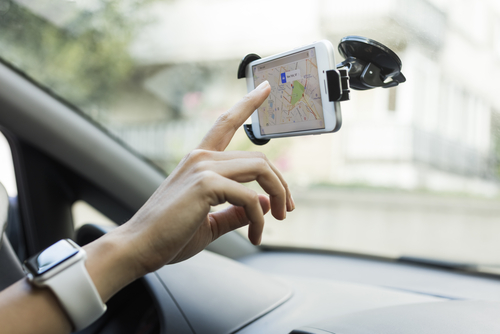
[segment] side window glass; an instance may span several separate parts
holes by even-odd
[[[18,195],[13,162],[11,149],[9,143],[1,131],[0,133],[0,182],[4,187],[8,193],[10,206],[9,207],[8,222],[6,232],[9,240],[14,250],[21,261],[25,258],[25,250],[22,235],[22,228],[18,208]]]
[[[14,198],[17,197],[17,188],[16,184],[11,152],[10,147],[7,140],[4,135],[0,131],[0,183],[5,187],[10,198]]]
[[[79,200],[74,203],[72,207],[72,212],[75,231],[76,230],[85,224],[89,223],[106,226],[118,226],[116,224],[92,206],[85,201]]]

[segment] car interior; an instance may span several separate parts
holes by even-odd
[[[198,255],[184,262],[167,266],[138,280],[110,299],[106,315],[80,333],[314,333],[360,334],[379,333],[500,333],[500,282],[497,276],[470,272],[465,268],[437,262],[422,263],[342,252],[264,246],[256,247],[238,233],[232,232],[220,238]],[[166,177],[162,171],[129,148],[84,114],[7,63],[0,62],[0,130],[7,140],[11,149],[18,191],[17,200],[11,200],[0,186],[0,230],[2,234],[0,252],[0,290],[25,276],[20,265],[26,258],[63,238],[70,238],[83,245],[103,235],[113,227],[97,225],[91,221],[75,230],[71,210],[73,203],[80,200],[87,202],[117,224],[125,223],[142,205]]]

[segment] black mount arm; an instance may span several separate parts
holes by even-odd
[[[407,81],[401,71],[402,63],[399,57],[389,48],[378,42],[364,37],[356,36],[345,36],[339,43],[338,50],[345,60],[338,64],[335,69],[326,71],[326,77],[329,102],[340,102],[349,100],[350,88],[357,90],[366,90],[379,87],[386,88],[394,87]],[[238,79],[245,78],[245,71],[247,66],[253,61],[261,59],[259,55],[252,53],[245,56],[240,63],[238,70]],[[268,143],[271,139],[257,139],[253,133],[251,124],[245,124],[244,128],[247,135],[252,142],[257,145],[263,145]]]

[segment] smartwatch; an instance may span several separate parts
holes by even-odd
[[[70,320],[75,331],[81,330],[91,324],[101,316],[106,310],[106,306],[102,301],[98,292],[93,282],[86,269],[85,262],[87,257],[85,250],[80,247],[70,239],[63,239],[25,261],[23,266],[29,280],[35,287],[46,287],[50,288],[57,298]]]

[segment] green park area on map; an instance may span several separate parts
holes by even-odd
[[[291,99],[291,105],[294,106],[303,96],[305,89],[303,85],[298,81],[293,81],[293,87]]]

